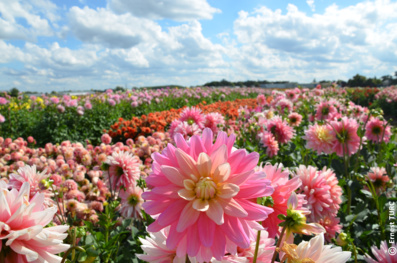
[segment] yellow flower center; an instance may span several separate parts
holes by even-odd
[[[196,197],[199,199],[205,200],[209,200],[215,197],[217,189],[217,185],[215,183],[211,178],[207,177],[199,179],[199,182],[196,183],[195,188]]]

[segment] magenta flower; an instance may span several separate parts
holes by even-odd
[[[338,156],[342,157],[345,155],[349,156],[356,153],[358,151],[360,144],[360,138],[357,133],[358,128],[359,126],[356,120],[350,118],[344,117],[339,121],[331,121],[330,125],[332,126],[332,131],[334,138],[333,146],[332,149]]]
[[[190,108],[185,108],[180,115],[180,116],[179,120],[182,122],[186,121],[189,125],[196,124],[200,129],[204,128],[204,116],[199,108],[192,107]]]
[[[170,233],[167,239],[167,248],[172,250],[178,247],[177,252],[178,256],[188,255],[209,262],[213,256],[219,261],[227,252],[235,252],[238,246],[242,248],[249,248],[255,231],[264,229],[255,221],[263,221],[274,210],[251,201],[259,197],[271,195],[274,189],[270,186],[270,181],[264,179],[265,173],[253,171],[259,159],[259,153],[248,153],[243,149],[237,150],[233,148],[235,135],[227,136],[226,132],[220,132],[214,144],[212,130],[205,128],[201,137],[194,135],[188,143],[180,134],[175,135],[176,148],[170,144],[163,150],[162,154],[154,153],[152,157],[154,161],[152,167],[153,171],[145,181],[152,190],[141,195],[147,202],[142,205],[147,213],[154,216],[158,219],[148,227],[148,231],[157,232],[170,225]],[[199,231],[205,228],[209,231]]]
[[[271,132],[274,136],[278,143],[283,144],[288,143],[292,138],[294,134],[294,129],[290,126],[289,126],[287,122],[281,119],[281,117],[277,116],[271,119],[272,120],[267,121],[266,126],[267,130]]]
[[[63,225],[45,228],[52,220],[57,210],[55,207],[44,209],[43,203],[45,197],[39,193],[29,200],[30,192],[30,187],[29,183],[24,183],[21,187],[19,191],[15,189],[9,190],[4,182],[0,181],[0,253],[6,253],[5,258],[5,263],[26,262],[61,262],[61,257],[54,255],[66,251],[70,246],[61,242],[67,237],[66,232],[70,226]]]
[[[391,133],[390,126],[386,126],[386,121],[382,121],[376,118],[369,121],[368,122],[365,128],[366,128],[365,137],[366,135],[367,139],[372,141],[376,143],[379,143],[383,141],[385,142],[389,142],[391,135]]]

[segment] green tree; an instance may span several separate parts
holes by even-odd
[[[10,91],[10,95],[13,97],[18,97],[19,93],[19,90],[15,87],[13,87]]]

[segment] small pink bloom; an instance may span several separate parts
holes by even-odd
[[[106,133],[101,136],[101,141],[105,144],[110,144],[112,140],[112,139],[109,134],[106,134]]]
[[[365,136],[370,140],[376,143],[379,143],[383,141],[385,142],[389,142],[391,136],[391,132],[390,125],[386,126],[387,122],[386,121],[382,121],[376,118],[375,118],[367,122]]]
[[[122,152],[113,152],[112,156],[107,157],[106,163],[110,165],[108,173],[108,180],[112,190],[117,190],[122,186],[127,187],[131,184],[135,184],[136,180],[138,180],[140,175],[140,169],[141,161],[139,157],[135,156],[130,153],[121,151]]]
[[[126,190],[121,190],[119,196],[121,199],[121,206],[120,210],[121,215],[125,218],[130,218],[141,219],[142,217],[141,211],[142,207],[142,205],[144,201],[141,196],[143,192],[143,191],[140,187],[130,184]]]
[[[332,131],[332,127],[329,125],[321,125],[316,124],[309,126],[307,130],[305,132],[305,136],[301,137],[306,140],[306,148],[312,149],[316,151],[319,154],[323,153],[328,154],[332,153],[332,148],[335,139]]]

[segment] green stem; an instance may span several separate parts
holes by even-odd
[[[371,181],[368,181],[367,185],[370,190],[371,193],[375,202],[376,207],[377,211],[377,213],[378,221],[381,232],[381,239],[384,240],[386,239],[385,234],[385,227],[382,221],[381,216],[381,211],[380,209],[378,199],[379,201],[378,195],[377,195],[375,187]]]
[[[281,241],[284,235],[286,228],[287,224],[285,224],[282,230],[277,243],[272,259],[271,263],[274,263],[275,260],[278,253],[277,254],[277,249],[280,247]]]
[[[355,261],[355,263],[359,262],[357,260],[357,249],[353,242],[352,243],[353,249],[353,253]]]
[[[68,255],[73,251],[76,250],[78,250],[82,252],[86,252],[85,251],[82,247],[77,246],[73,246],[71,247],[67,250],[62,258],[62,259],[61,263],[65,263],[66,260]]]
[[[259,229],[257,236],[256,244],[255,249],[253,261],[253,263],[256,263],[257,258],[258,254],[260,239],[260,235],[261,231]]]

